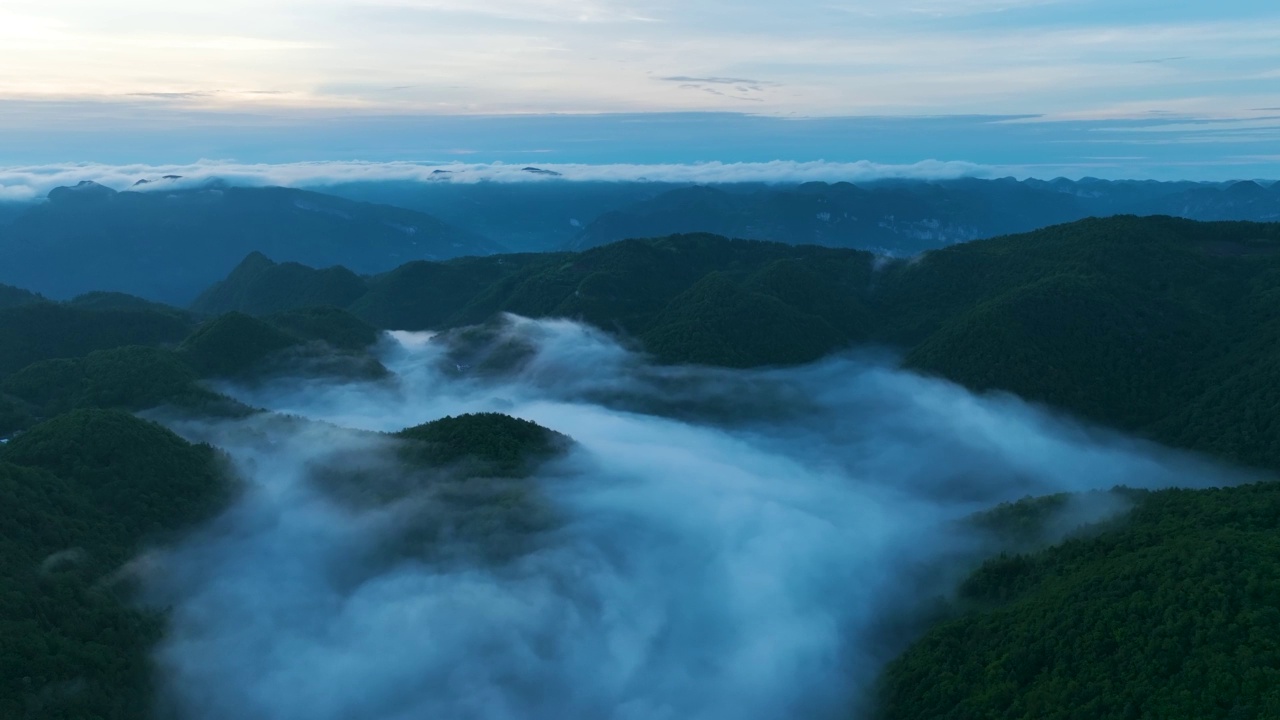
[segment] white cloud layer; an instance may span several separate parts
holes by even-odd
[[[229,390],[250,403],[325,422],[313,425],[271,416],[224,424],[176,423],[182,433],[226,447],[250,486],[238,506],[175,551],[154,559],[149,583],[158,601],[174,609],[171,633],[157,656],[164,686],[180,716],[193,720],[251,717],[263,720],[406,720],[431,716],[464,720],[731,720],[854,718],[882,662],[906,640],[890,620],[903,621],[962,577],[983,539],[958,521],[973,511],[1029,494],[1136,487],[1207,486],[1241,479],[1188,456],[1075,425],[1008,397],[976,397],[959,388],[854,357],[837,358],[809,367],[751,372],[651,366],[598,332],[569,322],[514,320],[499,335],[536,348],[526,365],[498,377],[457,376],[441,342],[405,334],[383,348],[395,381],[368,384],[297,380]],[[470,541],[440,504],[439,485],[428,483],[399,501],[352,506],[331,493],[334,471],[357,457],[366,483],[379,483],[406,471],[390,460],[388,441],[342,428],[389,431],[456,413],[497,409],[573,435],[579,445],[569,458],[546,467],[526,490],[547,497],[559,521],[504,564],[467,554]],[[1061,530],[1117,512],[1124,504],[1103,493],[1069,506]]]
[[[402,162],[325,162],[274,164],[252,164],[206,161],[184,165],[129,165],[63,164],[0,168],[0,199],[27,200],[45,195],[50,189],[89,180],[119,190],[161,191],[177,187],[190,187],[216,179],[243,186],[267,186],[312,187],[362,181],[399,181],[468,183],[487,182],[512,183],[570,181],[645,181],[683,183],[727,183],[744,182],[785,183],[815,181],[852,182],[886,179],[939,179],[996,176],[1009,169],[967,163],[931,160],[907,165],[879,164],[865,161],[849,163],[775,161],[763,163],[639,164],[540,164],[535,167],[558,175],[533,173],[520,164],[433,164]],[[153,182],[134,188],[139,180],[155,181],[167,175],[180,175],[182,180]]]

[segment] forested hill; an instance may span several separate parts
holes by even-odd
[[[236,312],[209,319],[128,296],[93,294],[62,303],[40,299],[0,309],[0,440],[46,419],[77,409],[104,408],[133,411],[168,406],[206,415],[241,415],[250,409],[204,388],[201,379],[229,377],[245,379],[267,375],[281,369],[297,373],[299,364],[322,376],[379,377],[387,371],[365,350],[378,340],[378,330],[337,308],[303,308],[256,319]]]
[[[1134,509],[1115,522],[1040,552],[1001,556],[986,563],[962,585],[952,616],[936,625],[889,667],[883,679],[880,720],[1161,720],[1168,718],[1207,720],[1270,720],[1280,715],[1280,484],[1273,482],[1226,489],[1133,493]]]
[[[267,381],[275,371],[331,377],[378,377],[387,371],[365,350],[378,339],[377,330],[335,307],[297,309],[257,319],[237,312],[207,319],[128,296],[96,293],[63,303],[16,292],[6,293],[22,302],[0,309],[0,606],[0,718],[37,718],[129,720],[156,716],[157,697],[152,656],[166,629],[167,612],[140,605],[132,562],[144,551],[167,546],[224,509],[237,491],[230,465],[210,446],[190,444],[161,426],[135,417],[132,412],[159,408],[204,420],[243,417],[259,412],[206,388],[203,380],[230,377],[249,382]],[[497,562],[516,556],[552,519],[549,504],[525,482],[528,472],[566,450],[570,439],[532,423],[500,414],[445,418],[402,432],[395,440],[417,481],[432,482],[453,514],[444,520],[424,511],[414,537],[467,535],[476,552]],[[345,500],[407,487],[342,467],[331,478],[345,486]],[[501,482],[467,483],[474,472],[501,474]]]
[[[121,412],[82,409],[42,424],[0,448],[0,644],[0,718],[145,718],[153,712],[151,650],[165,628],[162,615],[137,607],[130,575],[121,569],[150,543],[163,542],[218,513],[230,500],[235,488],[213,448],[189,444],[163,428]]]
[[[203,295],[194,308],[204,312],[270,313],[315,300],[340,305],[379,328],[438,329],[482,322],[499,312],[576,318],[638,339],[663,361],[745,366],[809,362],[837,349],[874,343],[901,350],[909,366],[981,389],[1002,389],[1174,445],[1204,450],[1244,463],[1280,469],[1280,359],[1273,350],[1280,342],[1280,224],[1202,223],[1165,217],[1125,217],[1090,220],[933,251],[915,260],[888,260],[857,251],[735,240],[705,234],[626,241],[576,254],[521,255],[411,263],[384,275],[362,278],[337,270],[314,270],[255,257]]]

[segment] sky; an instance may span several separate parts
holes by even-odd
[[[598,163],[809,161],[911,163],[927,160],[995,165],[1116,166],[1114,176],[1280,177],[1280,6],[1268,0],[1177,2],[1149,0],[583,0],[234,0],[206,3],[147,0],[5,0],[0,15],[0,165],[54,162],[178,163],[210,158],[262,163],[330,160],[527,161]]]

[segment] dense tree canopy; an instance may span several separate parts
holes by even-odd
[[[0,309],[0,375],[13,372],[39,360],[79,357],[97,350],[129,345],[175,343],[180,341],[192,330],[193,324],[178,312],[126,309],[93,309],[67,304],[47,302],[35,302]]]
[[[121,412],[88,410],[70,413],[40,425],[0,448],[0,717],[132,720],[150,714],[150,648],[163,632],[163,618],[129,603],[129,577],[120,569],[146,545],[173,540],[175,534],[212,515],[227,503],[233,489],[213,448],[188,444],[163,428]]]
[[[368,280],[368,291],[348,307],[374,326],[393,329],[441,329],[480,323],[503,311],[534,317],[571,317],[633,337],[664,361],[746,366],[809,362],[837,349],[873,343],[900,350],[909,367],[955,380],[976,390],[1001,389],[1160,441],[1210,452],[1244,463],[1280,469],[1280,406],[1280,368],[1269,349],[1280,343],[1280,322],[1273,317],[1280,286],[1280,224],[1200,223],[1163,217],[1119,217],[1081,221],[1025,234],[953,246],[909,261],[878,258],[864,252],[725,239],[705,234],[625,241],[575,254],[499,256],[434,263],[418,262]],[[252,284],[252,277],[233,274],[225,284]],[[325,284],[326,272],[312,271],[312,283]],[[206,308],[219,311],[245,309],[230,303]]]
[[[963,585],[955,617],[934,628],[890,666],[884,680],[884,720],[984,719],[999,720],[1115,720],[1181,718],[1236,720],[1280,717],[1280,485],[1269,483],[1229,489],[1132,493],[1135,509],[1118,521],[1044,551],[1001,556],[986,563]]]
[[[436,466],[449,466],[461,463],[469,465],[468,472],[513,477],[528,474],[538,464],[566,451],[571,441],[566,436],[532,422],[498,413],[477,413],[447,417],[401,431],[395,436],[407,442],[406,455],[416,462]]]

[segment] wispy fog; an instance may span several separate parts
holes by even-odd
[[[1070,490],[1222,484],[1240,479],[1192,458],[1076,425],[1008,397],[977,397],[953,385],[896,370],[888,360],[847,355],[802,368],[753,371],[655,367],[597,332],[569,322],[511,320],[487,333],[389,336],[381,351],[395,381],[362,384],[298,379],[227,390],[247,402],[283,413],[218,424],[173,422],[178,431],[225,448],[250,487],[236,508],[161,559],[150,579],[155,600],[173,608],[173,629],[158,654],[169,715],[194,720],[241,718],[272,720],[546,719],[709,720],[851,717],[886,659],[900,649],[913,623],[970,568],[984,541],[959,520],[1000,501]],[[500,561],[468,547],[487,540],[455,529],[436,490],[444,478],[413,483],[396,459],[392,439],[366,431],[393,431],[454,413],[500,410],[573,436],[576,449],[528,482],[553,510],[555,522],[525,538],[517,553]],[[368,502],[334,490],[334,478],[409,489]],[[1120,505],[1103,501],[1074,511],[1073,521],[1095,520]]]

